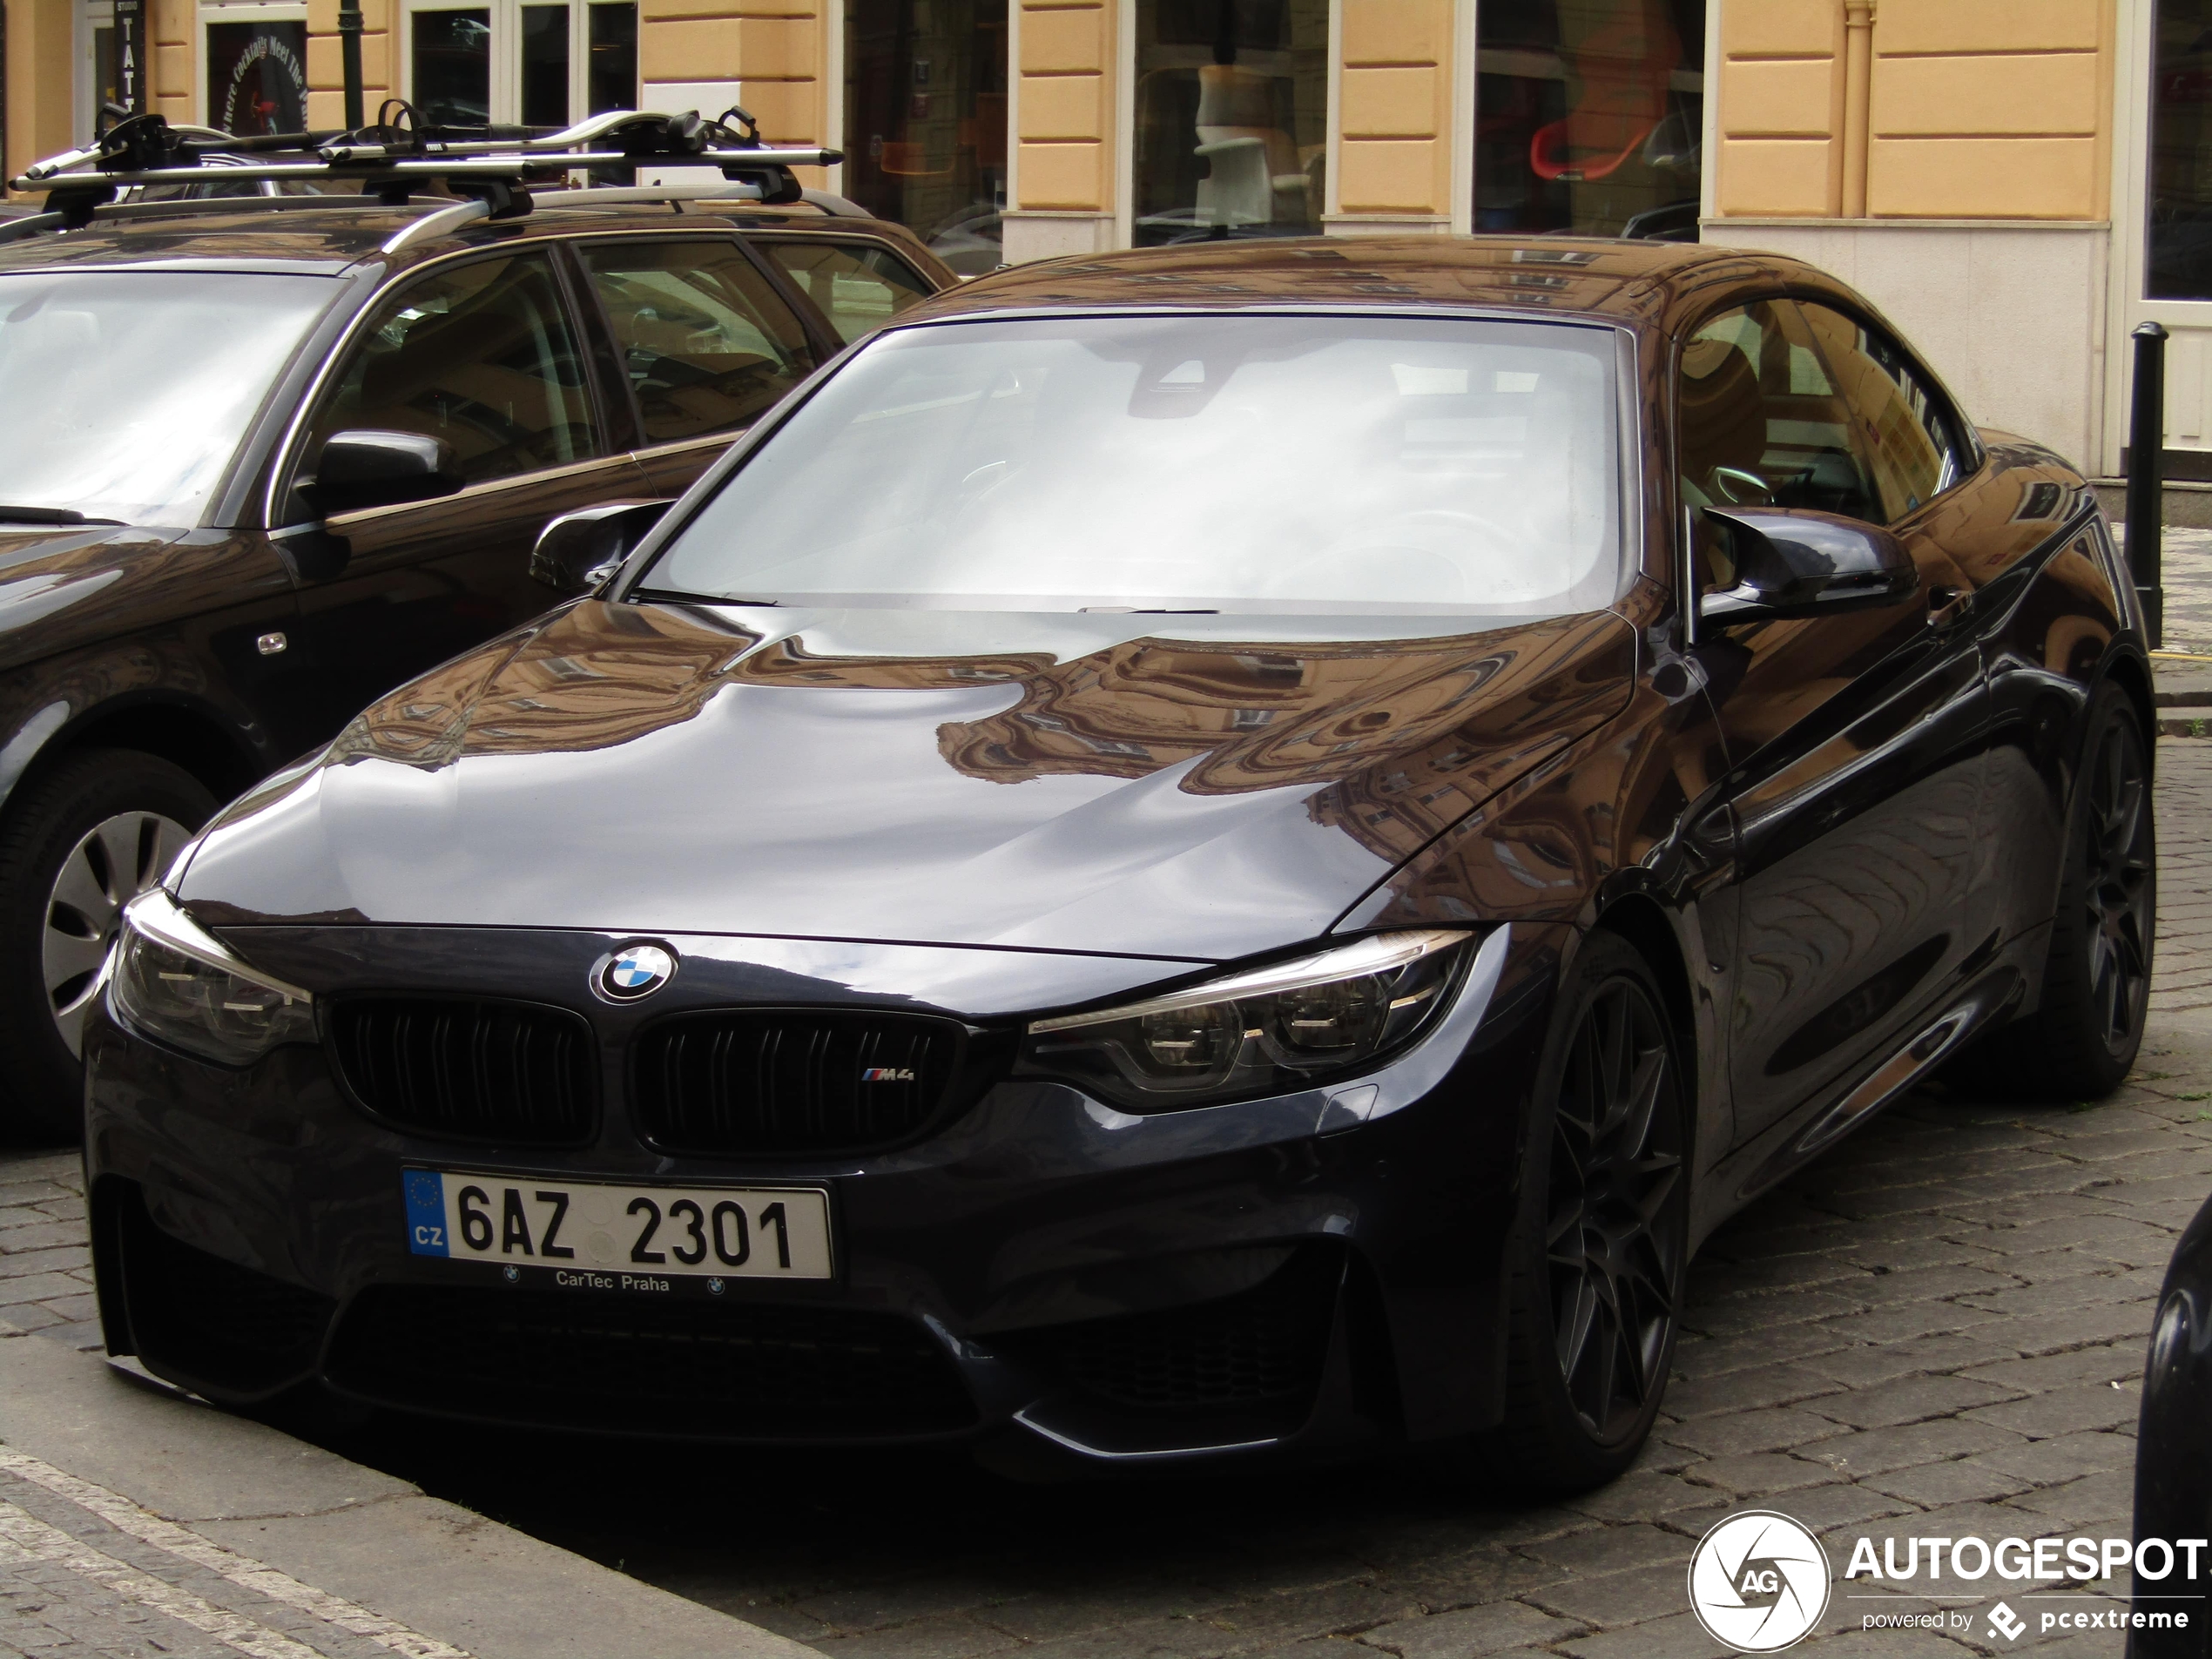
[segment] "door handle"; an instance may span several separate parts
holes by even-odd
[[[1930,627],[1938,630],[1950,627],[1964,618],[1972,597],[1970,590],[1946,585],[1936,585],[1929,589],[1927,599],[1927,623]]]

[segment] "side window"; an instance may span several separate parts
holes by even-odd
[[[924,279],[887,250],[852,242],[813,242],[779,239],[760,239],[755,243],[814,304],[840,342],[849,344],[931,294],[933,288]]]
[[[1827,372],[1852,414],[1855,450],[1879,501],[1878,522],[1892,523],[1910,514],[1955,481],[1960,467],[1956,445],[1942,408],[1902,350],[1892,341],[1825,306],[1802,302],[1798,307],[1817,342]]]
[[[737,429],[751,422],[809,373],[813,364],[803,326],[759,269],[730,241],[717,239],[581,244],[580,250],[609,317],[637,400],[648,442],[661,443]]]
[[[1778,300],[1731,310],[1706,321],[1683,347],[1677,395],[1677,457],[1682,496],[1691,506],[1752,504],[1807,508],[1884,523],[1887,516],[1854,428],[1854,419],[1798,307]]]
[[[426,434],[450,443],[463,477],[472,483],[590,458],[602,452],[580,354],[548,260],[542,253],[474,261],[438,270],[381,301],[316,419],[307,452],[310,466],[323,441],[339,430],[368,428]]]

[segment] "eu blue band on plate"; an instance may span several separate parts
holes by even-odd
[[[446,1222],[442,1177],[437,1172],[411,1170],[403,1173],[410,1253],[446,1258],[449,1253],[445,1234]]]

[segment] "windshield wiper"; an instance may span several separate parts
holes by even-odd
[[[91,517],[73,509],[36,506],[0,504],[0,523],[56,525],[121,525],[125,521]]]

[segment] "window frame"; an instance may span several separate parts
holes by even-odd
[[[394,511],[444,503],[475,492],[511,488],[519,481],[621,459],[631,448],[621,442],[603,382],[604,370],[572,278],[556,241],[529,239],[486,247],[473,247],[405,267],[374,287],[361,301],[341,334],[329,345],[279,446],[264,499],[264,519],[271,536],[320,526],[328,516],[314,513],[299,496],[298,484],[310,436],[369,324],[387,301],[419,280],[475,262],[536,256],[547,260],[563,312],[563,319],[583,348],[585,398],[600,435],[599,454],[469,483],[451,495],[375,510]]]
[[[397,10],[395,74],[400,96],[414,103],[416,92],[413,78],[415,17],[424,13],[461,10],[489,11],[492,37],[488,86],[488,117],[494,124],[520,124],[523,44],[520,14],[527,3],[563,3],[568,7],[570,125],[589,118],[590,29],[590,11],[594,0],[402,0]],[[642,57],[643,0],[631,0],[639,36],[637,72],[627,109],[641,108],[644,79]]]
[[[1922,516],[1980,471],[1987,457],[1977,430],[1960,415],[1957,401],[1919,355],[1863,304],[1845,296],[1801,284],[1778,284],[1737,291],[1699,312],[1673,332],[1668,348],[1664,402],[1666,419],[1665,467],[1669,518],[1677,546],[1670,564],[1678,604],[1689,622],[1694,640],[1696,601],[1702,597],[1692,566],[1691,503],[1683,497],[1681,481],[1683,355],[1688,345],[1715,319],[1758,304],[1779,301],[1823,306],[1887,342],[1917,376],[1950,435],[1959,462],[1949,484],[1897,523],[1901,526]]]
[[[214,126],[209,96],[208,73],[210,62],[206,30],[213,24],[261,22],[300,22],[304,27],[307,22],[307,8],[303,0],[200,0],[194,11],[192,43],[192,105],[195,120],[201,125]]]
[[[1905,523],[1948,495],[1979,469],[1985,457],[1977,430],[1959,414],[1958,402],[1921,358],[1896,332],[1873,315],[1870,309],[1811,289],[1792,289],[1787,296],[1800,306],[1817,306],[1844,318],[1887,345],[1917,380],[1950,439],[1957,466],[1951,482],[1896,523]]]

